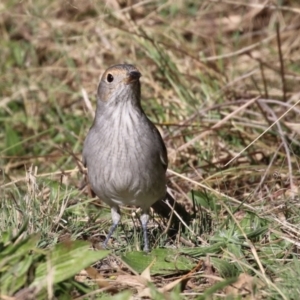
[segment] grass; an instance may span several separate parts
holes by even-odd
[[[296,1],[273,1],[263,4],[252,1],[110,1],[74,1],[62,3],[56,0],[34,2],[6,0],[0,6],[0,96],[0,169],[0,299],[18,299],[33,294],[36,299],[129,299],[130,295],[160,299],[242,299],[297,299],[299,295],[299,186],[299,71],[298,39],[299,12]],[[193,217],[189,225],[182,224],[175,240],[166,235],[168,222],[155,214],[149,230],[153,252],[147,256],[139,252],[142,239],[140,226],[132,208],[122,208],[122,225],[117,229],[109,252],[98,249],[111,224],[109,208],[89,195],[80,163],[83,141],[92,122],[96,90],[100,75],[108,66],[123,62],[134,63],[142,73],[143,108],[163,134],[169,153],[169,185],[175,197]]]

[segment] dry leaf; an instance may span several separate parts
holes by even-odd
[[[213,284],[215,283],[215,279],[213,278],[216,272],[215,271],[212,264],[211,263],[210,258],[211,257],[207,256],[205,261],[204,264],[204,274],[209,276],[207,276],[208,283],[212,285]]]
[[[137,288],[142,287],[146,287],[144,286],[148,283],[142,280],[141,280],[140,276],[125,274],[126,275],[121,275],[117,276],[116,280],[115,281],[123,285],[124,285]]]
[[[231,285],[226,288],[226,294],[228,295],[230,294],[236,296],[240,295],[241,296],[251,295],[252,294],[255,287],[256,286],[262,287],[263,283],[257,278],[251,276],[246,273],[241,273],[235,283]]]
[[[111,284],[98,272],[98,270],[92,267],[89,267],[85,269],[89,277],[95,281],[99,287],[100,288],[107,287]]]
[[[150,270],[153,265],[156,261],[156,259],[153,259],[153,260],[145,270],[141,273],[141,277],[147,281],[150,281],[151,282]]]

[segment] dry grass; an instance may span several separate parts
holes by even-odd
[[[92,201],[81,188],[83,175],[77,166],[86,132],[91,124],[97,84],[101,74],[109,65],[126,62],[135,64],[143,74],[142,83],[143,108],[162,132],[169,152],[169,183],[177,200],[184,203],[194,217],[192,224],[174,241],[161,234],[166,223],[151,228],[152,239],[159,247],[172,245],[195,258],[203,260],[202,271],[194,270],[188,280],[184,278],[181,290],[188,298],[220,292],[226,295],[225,283],[214,290],[206,287],[215,287],[218,280],[214,276],[229,278],[247,273],[263,282],[249,288],[256,299],[294,299],[299,292],[295,281],[300,271],[297,261],[299,249],[299,121],[299,42],[300,12],[296,1],[246,1],[214,0],[192,1],[67,1],[5,1],[0,6],[1,65],[0,80],[0,121],[3,129],[0,133],[0,162],[2,167],[0,229],[17,233],[26,215],[29,219],[27,234],[41,232],[40,247],[54,245],[66,235],[74,239],[99,239],[99,234],[105,234],[110,222],[107,209],[95,209],[88,204]],[[131,235],[135,221],[124,217],[125,238],[121,227],[115,246],[120,244],[120,254],[138,247],[140,233]],[[236,264],[235,275],[226,275],[220,261]],[[160,287],[158,282],[175,282],[175,277],[169,277],[167,281],[155,276],[156,288]],[[208,254],[219,260],[209,261]],[[238,294],[247,293],[242,287]],[[222,243],[218,249],[205,247],[214,247]],[[137,293],[129,283],[128,288]]]

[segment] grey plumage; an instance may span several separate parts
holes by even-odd
[[[104,243],[105,247],[108,241],[120,220],[120,214],[119,205],[134,205],[142,208],[141,220],[144,236],[144,250],[149,252],[149,246],[147,234],[147,225],[149,218],[149,207],[166,196],[166,171],[168,162],[166,148],[159,132],[145,114],[141,106],[140,78],[141,74],[133,65],[123,64],[113,66],[107,69],[101,78],[97,94],[97,107],[94,122],[84,142],[83,155],[83,161],[88,170],[88,177],[91,187],[97,196],[111,207],[113,225]]]

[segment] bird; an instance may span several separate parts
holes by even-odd
[[[166,183],[166,174],[168,163],[167,149],[159,131],[146,115],[141,104],[141,93],[140,72],[133,64],[118,64],[109,67],[102,75],[97,91],[97,104],[94,121],[84,141],[82,156],[84,166],[87,168],[87,175],[90,186],[94,193],[111,208],[112,225],[103,244],[105,248],[118,225],[121,218],[120,206],[136,206],[141,208],[140,222],[142,227],[145,253],[150,251],[147,229],[150,207],[167,196]]]

